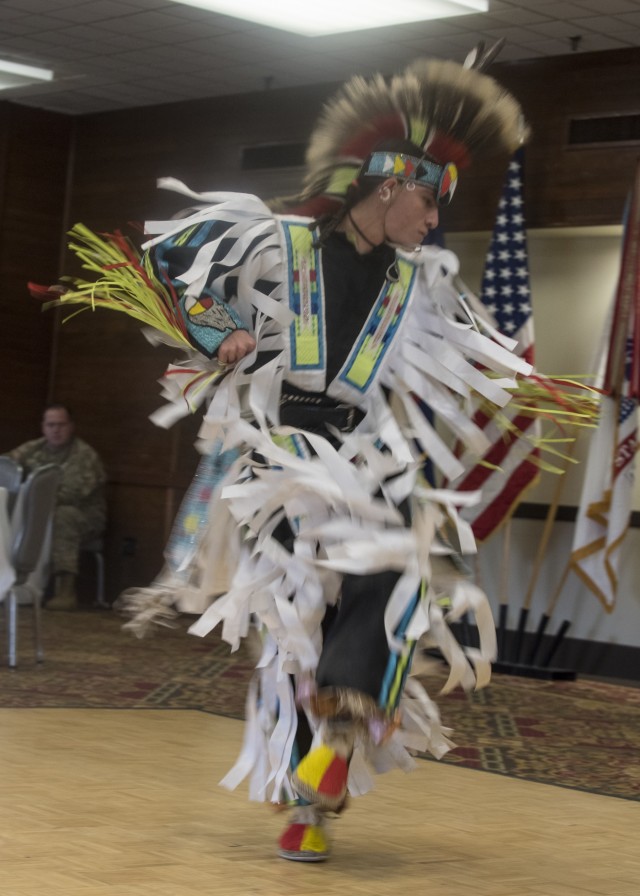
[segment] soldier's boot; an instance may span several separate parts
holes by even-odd
[[[69,611],[77,608],[77,597],[75,587],[75,575],[72,573],[65,572],[56,574],[55,583],[54,597],[46,603],[45,608],[51,610],[56,610]]]

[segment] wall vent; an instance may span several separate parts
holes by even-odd
[[[241,165],[241,170],[257,170],[302,167],[305,161],[306,143],[285,143],[283,144],[263,144],[242,148]]]
[[[630,144],[640,142],[640,113],[592,118],[582,118],[570,120],[568,146],[586,146],[618,144]]]

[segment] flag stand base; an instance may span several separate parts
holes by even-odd
[[[577,677],[577,673],[573,670],[551,667],[547,667],[528,665],[505,661],[498,661],[492,664],[492,672],[499,673],[543,680],[555,680],[574,681]]]
[[[501,616],[497,631],[498,649],[498,656],[491,669],[496,673],[549,681],[555,680],[574,681],[578,677],[575,670],[553,666],[552,663],[570,625],[568,620],[563,621],[555,636],[543,637],[548,617],[543,617],[544,623],[539,625],[535,635],[525,631],[527,617],[525,611],[521,612],[517,630],[506,629],[506,610]],[[478,649],[478,640],[463,617],[459,623],[452,624],[451,628],[461,645]],[[426,653],[434,655],[433,651],[427,648]],[[435,656],[440,653],[436,649]]]
[[[573,681],[577,677],[575,671],[554,666],[552,662],[563,640],[570,625],[570,620],[564,620],[555,635],[549,639],[550,643],[545,642],[544,633],[549,619],[548,615],[544,614],[534,636],[526,632],[528,609],[523,608],[520,613],[518,627],[514,632],[506,629],[506,611],[501,618],[498,630],[498,657],[492,668],[495,672],[543,680],[558,680]]]

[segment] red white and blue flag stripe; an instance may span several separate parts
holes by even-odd
[[[534,361],[534,336],[523,193],[523,148],[514,155],[509,165],[490,245],[485,262],[480,298],[496,328],[505,335],[517,341],[516,352],[530,363]],[[468,491],[481,489],[482,501],[465,513],[478,542],[485,541],[510,517],[525,491],[537,479],[538,467],[532,457],[535,453],[529,440],[521,438],[517,433],[532,432],[538,423],[531,416],[515,412],[510,414],[507,406],[506,413],[517,431],[505,433],[504,426],[499,426],[491,412],[478,411],[474,419],[484,430],[492,445],[479,463],[475,463],[470,455],[461,457],[468,471],[455,485],[456,490]]]

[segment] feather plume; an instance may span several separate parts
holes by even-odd
[[[382,140],[409,140],[440,163],[454,162],[461,169],[473,161],[494,154],[511,154],[529,135],[519,103],[498,82],[474,68],[466,68],[451,61],[418,59],[389,81],[379,74],[367,79],[357,76],[347,82],[325,106],[311,136],[306,156],[306,173],[301,194],[287,202],[308,214],[314,214],[339,205],[366,158]]]

